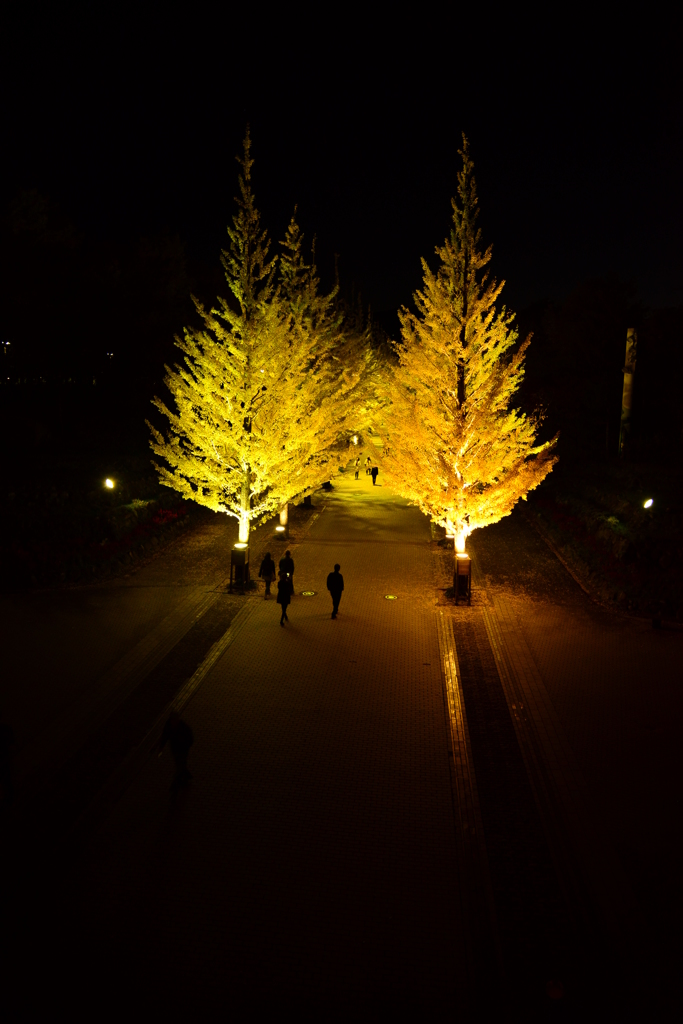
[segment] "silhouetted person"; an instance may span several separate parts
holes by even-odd
[[[282,611],[279,625],[284,626],[284,622],[288,621],[287,608],[291,599],[291,581],[286,574],[281,573],[278,585],[278,595],[276,600],[281,606]]]
[[[276,577],[276,566],[269,552],[266,554],[262,561],[259,572],[259,577],[263,579],[265,583],[265,595],[264,599],[269,599],[271,583],[275,581]]]
[[[368,456],[365,463],[366,471],[366,475],[369,475],[371,471],[371,460],[370,456]]]
[[[355,479],[358,480],[359,478],[359,470],[362,452],[361,455],[357,456],[355,462]]]
[[[12,802],[14,795],[12,777],[12,748],[15,742],[15,736],[14,731],[10,725],[4,721],[0,721],[0,788],[2,791],[2,802],[7,804]]]
[[[334,620],[337,616],[339,605],[344,587],[344,582],[343,577],[340,573],[340,565],[335,563],[334,571],[328,574],[327,581],[327,589],[331,593],[333,604],[333,609],[331,617]]]
[[[290,596],[294,590],[293,586],[294,562],[288,549],[279,563],[279,572],[281,577],[285,576],[289,579],[290,592]]]
[[[378,466],[373,466],[371,472],[373,485],[377,484],[376,483],[376,479],[378,474]]]
[[[187,767],[187,761],[190,747],[193,743],[193,734],[191,728],[182,720],[177,712],[172,711],[164,727],[160,742],[159,757],[168,742],[175,765],[175,774],[171,788],[174,791],[187,784],[192,777]]]

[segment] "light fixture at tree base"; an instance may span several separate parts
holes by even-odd
[[[653,506],[653,499],[649,497],[644,503],[643,507],[647,509]]]
[[[108,489],[113,489],[115,485],[114,486],[114,481],[110,478],[106,478],[105,481],[105,487]]]
[[[234,546],[236,549],[241,550],[245,549],[248,547],[247,543],[243,542],[236,542]]]
[[[286,528],[286,527],[282,525],[279,525],[275,527],[276,532],[285,532]]]

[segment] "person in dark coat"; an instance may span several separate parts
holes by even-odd
[[[344,587],[344,582],[343,577],[340,572],[340,565],[335,563],[334,571],[328,574],[327,581],[327,589],[331,593],[333,604],[332,619],[336,619],[341,598]]]
[[[276,600],[281,606],[282,610],[280,625],[284,627],[284,622],[288,621],[287,608],[291,600],[291,581],[287,574],[281,572],[278,584],[278,594]]]
[[[269,552],[266,554],[262,561],[259,572],[259,577],[263,579],[265,583],[265,595],[264,599],[269,599],[271,583],[275,581],[276,577],[276,571],[275,564]]]
[[[376,479],[378,474],[378,468],[377,466],[373,466],[371,472],[373,485],[377,484],[376,483]]]
[[[292,595],[294,591],[293,582],[293,577],[295,569],[294,562],[288,549],[279,563],[279,574],[281,578],[285,576],[289,579],[290,595]]]
[[[159,749],[159,757],[162,753],[164,748],[168,742],[175,765],[175,773],[171,788],[174,792],[188,783],[192,777],[187,766],[187,761],[190,747],[193,743],[193,732],[189,725],[182,720],[176,711],[171,711],[162,733]]]

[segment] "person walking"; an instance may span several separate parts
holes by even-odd
[[[378,473],[378,468],[377,466],[373,466],[371,471],[373,486],[376,484],[376,480]]]
[[[289,581],[290,591],[290,596],[294,593],[293,581],[293,577],[295,569],[294,562],[288,549],[279,563],[279,572],[281,577],[286,576]]]
[[[161,756],[166,745],[168,742],[175,765],[175,775],[170,789],[175,792],[190,781],[192,776],[187,767],[187,762],[190,748],[194,740],[192,729],[180,717],[176,711],[171,711],[162,733],[159,748],[159,757]]]
[[[259,577],[263,579],[265,583],[265,594],[264,601],[270,597],[271,591],[270,592],[271,583],[275,581],[276,577],[276,571],[275,564],[269,552],[263,557],[259,572]]]
[[[280,625],[284,628],[284,622],[288,621],[287,608],[291,600],[291,581],[285,573],[281,573],[278,583],[278,594],[276,600],[281,606],[282,611],[281,614]]]
[[[365,463],[366,471],[366,475],[369,475],[371,471],[371,467],[372,463],[370,456],[368,456]]]
[[[328,574],[327,581],[327,588],[331,595],[333,603],[332,619],[336,619],[343,590],[344,590],[344,582],[343,577],[340,572],[340,565],[335,563],[334,571]]]
[[[362,453],[356,457],[355,462],[355,479],[358,480],[359,478],[359,470],[361,458]]]

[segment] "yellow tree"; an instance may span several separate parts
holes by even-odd
[[[456,537],[456,549],[464,552],[466,537],[474,530],[498,521],[547,476],[557,459],[554,453],[557,437],[540,446],[536,441],[540,415],[528,415],[510,406],[524,374],[524,359],[531,337],[519,344],[513,315],[497,304],[504,282],[496,283],[486,270],[491,258],[491,247],[482,252],[476,187],[467,140],[463,136],[462,167],[458,177],[457,198],[452,200],[453,223],[449,238],[435,250],[440,262],[434,272],[423,259],[423,288],[414,295],[417,314],[401,309],[401,341],[394,346],[398,360],[385,383],[385,413],[378,430],[384,443],[384,472],[396,489]]]
[[[312,248],[310,264],[306,262],[303,250],[303,237],[293,216],[287,230],[280,259],[280,294],[288,309],[289,337],[287,356],[292,371],[287,389],[280,404],[278,423],[273,425],[281,439],[281,459],[273,489],[284,505],[295,497],[313,491],[332,476],[335,470],[348,460],[349,437],[369,424],[371,408],[377,385],[377,360],[368,343],[368,329],[359,331],[345,319],[337,304],[338,284],[328,294],[321,294],[315,259],[315,243]]]
[[[262,230],[251,187],[250,139],[247,133],[242,158],[237,211],[228,230],[230,245],[221,257],[231,298],[220,299],[211,311],[195,300],[203,329],[187,328],[176,342],[184,357],[182,365],[167,369],[165,381],[175,403],[174,411],[157,397],[153,402],[170,423],[166,436],[150,424],[152,449],[166,464],[157,466],[161,481],[194,501],[238,519],[240,541],[247,542],[251,523],[268,515],[288,500],[328,478],[330,455],[341,447],[340,442],[364,378],[364,364],[357,349],[346,344],[332,310],[334,295],[320,297],[315,265],[306,265],[301,254],[301,236],[294,218],[288,230],[278,278],[278,257],[270,258],[268,234]],[[331,400],[336,393],[342,399],[338,407]]]

